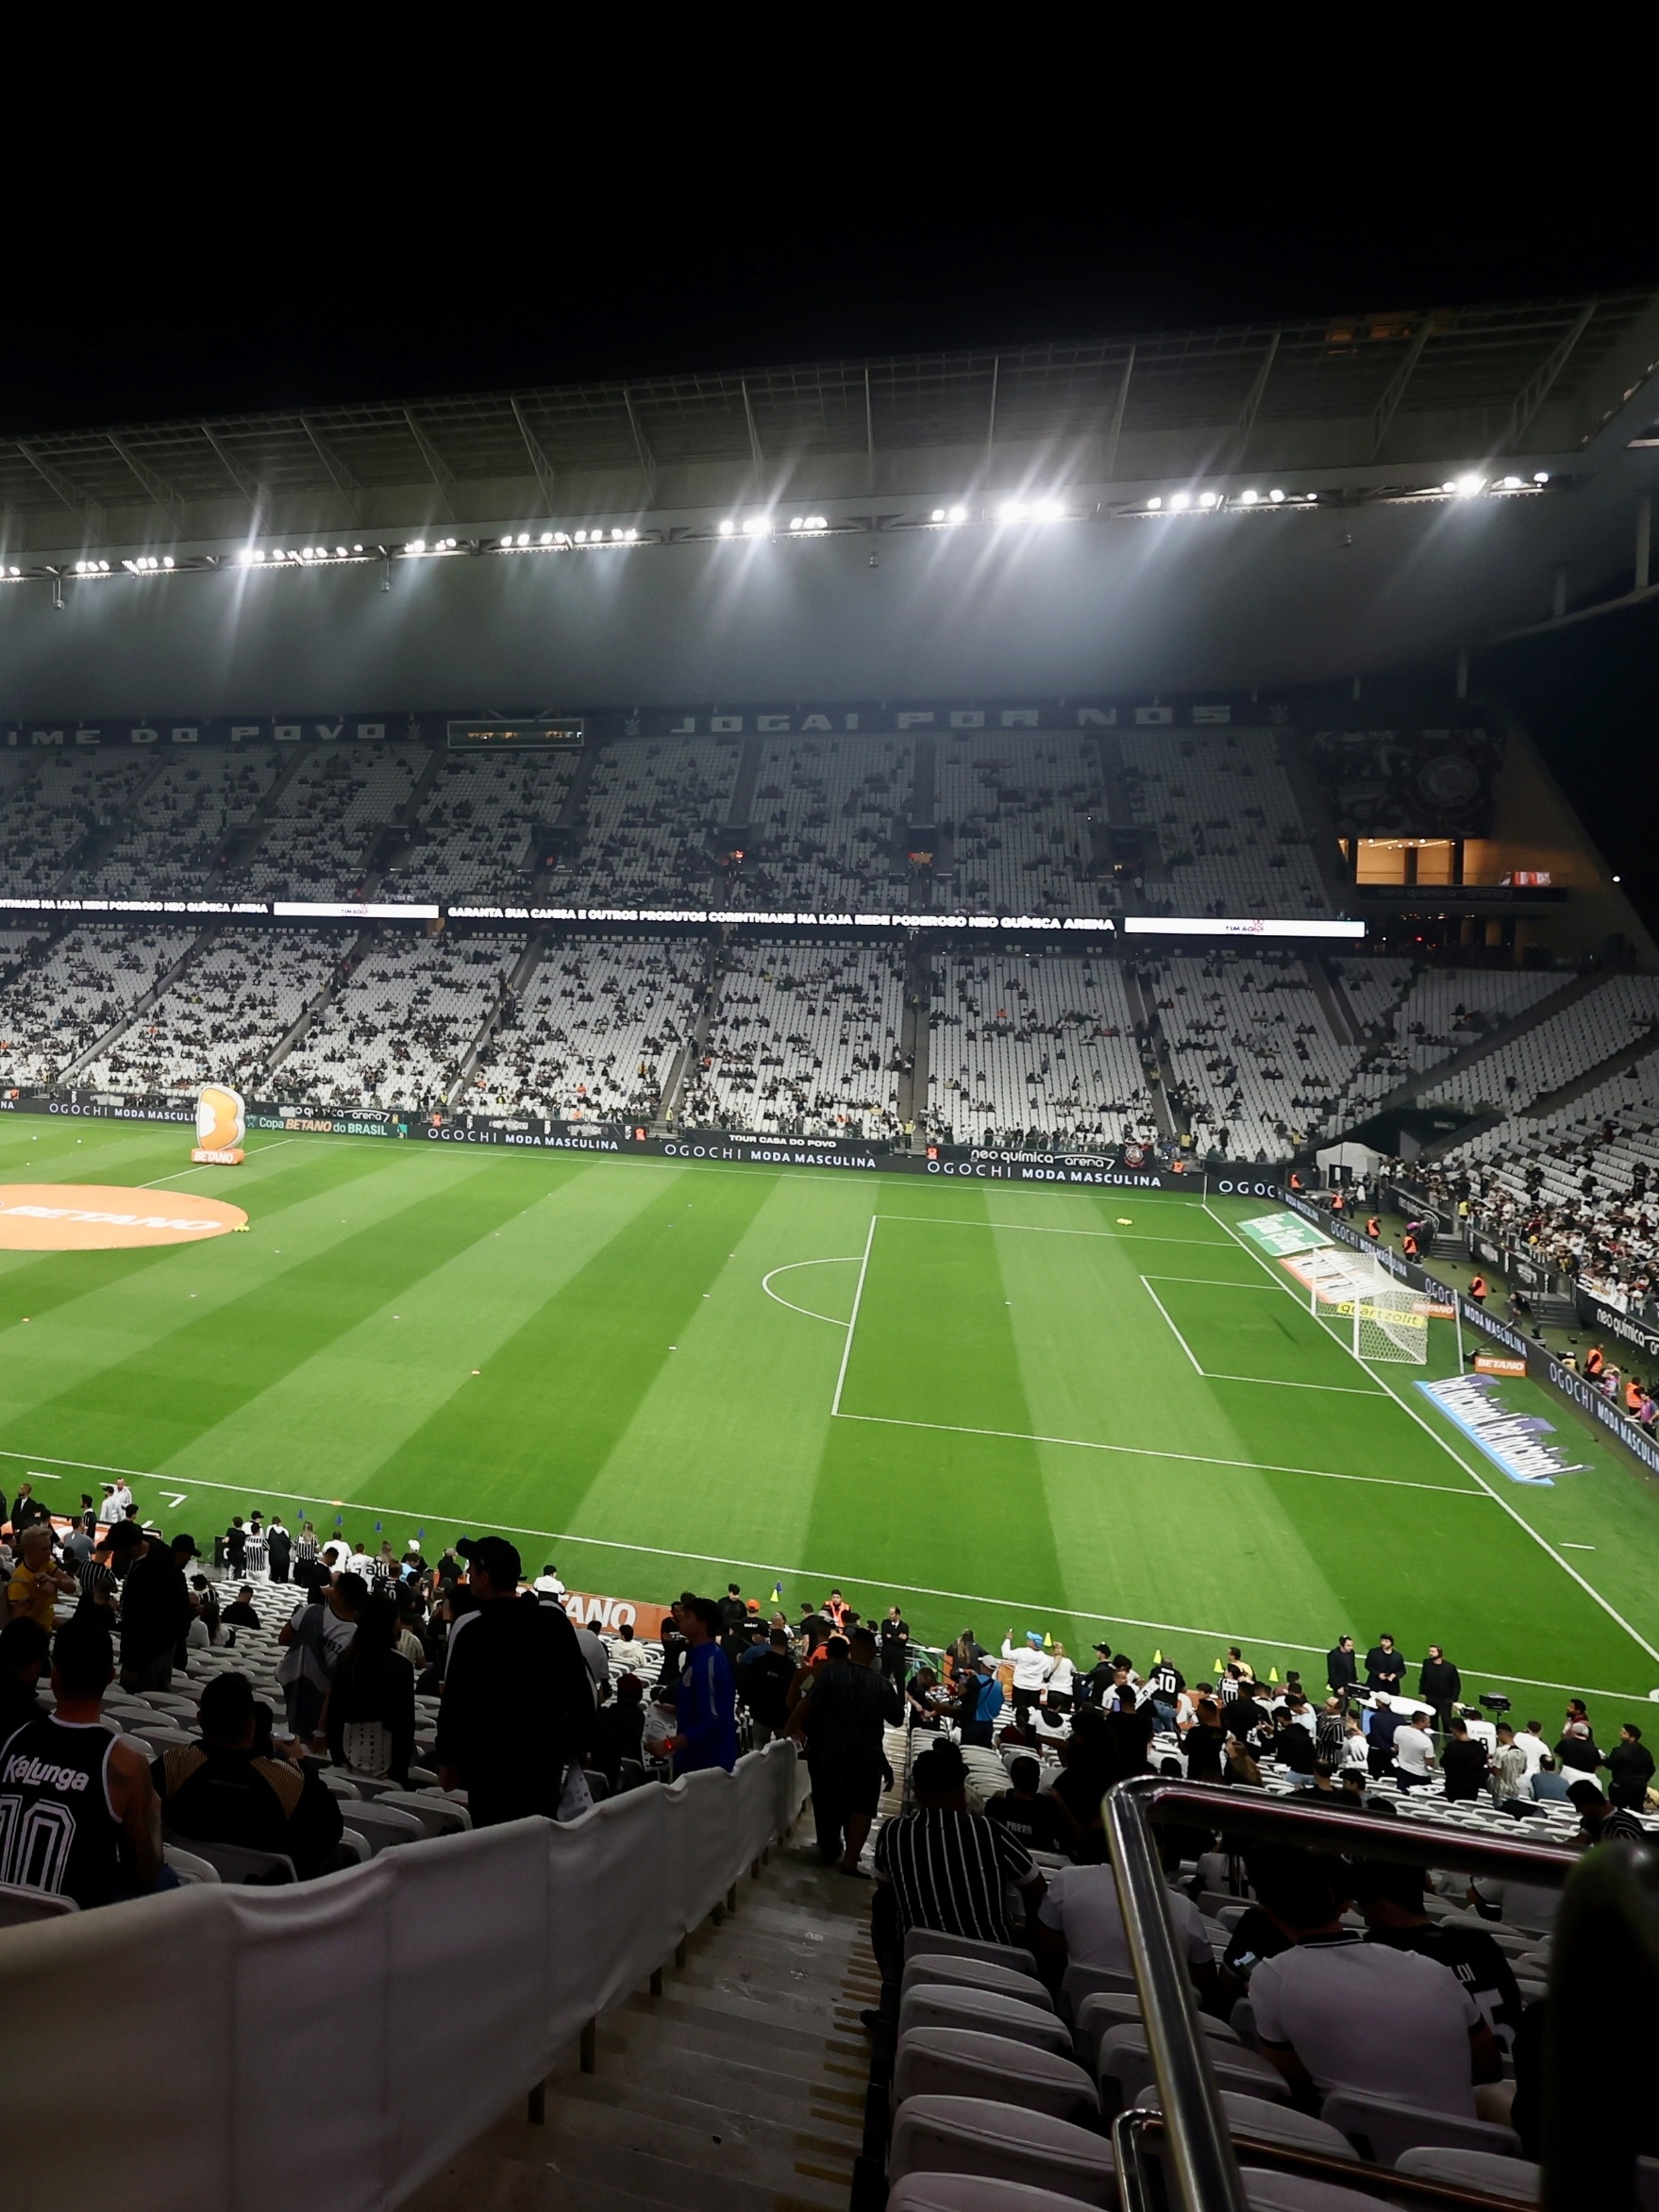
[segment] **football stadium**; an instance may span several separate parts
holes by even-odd
[[[1659,942],[1525,704],[1530,669],[1645,663],[1650,713],[1659,298],[1605,293],[61,430],[0,448],[0,1986],[36,2033],[3,2045],[24,2110],[70,2048],[169,2139],[143,2203],[285,2205],[330,2160],[327,2204],[720,2202],[772,2212],[1066,2212],[1064,2206],[1530,2203],[1565,2202],[1561,2109],[1616,2078],[1589,2014],[1652,2021],[1651,1713],[1659,1674]],[[1608,2202],[1653,2143],[1635,2109],[1610,2131]],[[345,1946],[363,2010],[304,2022]],[[46,2150],[18,2152],[25,2203],[56,2202]],[[166,1944],[191,1962],[175,2003],[147,1978]]]

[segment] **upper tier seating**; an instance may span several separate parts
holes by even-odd
[[[8,754],[0,767],[0,851],[4,856],[6,888],[16,892],[51,893],[60,884],[73,855],[92,832],[111,827],[153,766],[149,752],[61,753]]]
[[[416,745],[369,743],[337,752],[308,748],[293,775],[272,803],[272,819],[238,883],[251,897],[327,899],[360,895],[374,833],[395,819],[429,762],[429,749]]]
[[[534,971],[514,1019],[499,1027],[466,1095],[477,1108],[556,1118],[652,1114],[660,1102],[677,1054],[691,1036],[706,968],[706,954],[700,946],[584,938],[550,947]]]
[[[954,878],[938,891],[937,903],[968,913],[1098,916],[1115,904],[1091,878],[1089,813],[1102,805],[1098,743],[1075,733],[954,732],[938,739],[934,806],[940,831],[952,840]]]
[[[1230,730],[1210,734],[1171,730],[1126,732],[1116,740],[1135,821],[1154,831],[1168,880],[1167,889],[1148,878],[1143,894],[1148,911],[1189,916],[1330,913],[1330,899],[1270,730]]]
[[[770,741],[762,746],[751,812],[756,848],[752,867],[746,859],[738,894],[744,904],[787,912],[835,913],[873,904],[887,907],[895,829],[911,796],[914,745],[905,738],[838,736]]]
[[[285,763],[272,749],[248,753],[211,746],[182,756],[169,755],[134,799],[121,835],[94,867],[77,872],[75,888],[84,895],[122,897],[197,896],[217,863],[228,831],[249,823]]]
[[[742,758],[742,740],[695,739],[625,741],[607,746],[598,757],[583,803],[586,830],[578,852],[550,876],[551,894],[561,904],[709,906],[723,903],[723,888],[713,879],[709,838],[727,815]]]
[[[531,835],[535,826],[551,824],[563,806],[580,760],[575,753],[547,751],[507,755],[455,754],[444,759],[421,811],[419,840],[395,861],[383,888],[389,897],[463,903],[526,896],[537,863]]]
[[[937,963],[930,1015],[929,1102],[930,1127],[948,1143],[983,1142],[988,1131],[1021,1131],[1035,1127],[1069,1142],[1115,1141],[1148,1128],[1151,1108],[1120,967],[1112,959],[1056,955],[1024,961],[995,953],[986,957],[946,956]]]

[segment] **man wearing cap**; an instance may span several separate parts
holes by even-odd
[[[142,1553],[136,1553],[123,1587],[120,1673],[123,1687],[130,1691],[165,1690],[170,1686],[176,1651],[188,1631],[193,1615],[185,1571],[197,1550],[193,1537],[179,1533],[167,1545],[159,1537],[144,1540]]]
[[[451,1629],[436,1744],[442,1785],[465,1788],[474,1827],[494,1825],[536,1814],[556,1817],[568,1765],[583,1751],[593,1733],[595,1709],[591,1681],[571,1622],[561,1607],[518,1595],[523,1565],[516,1548],[500,1536],[463,1539],[457,1548],[468,1564],[468,1587],[477,1608],[461,1616]]]

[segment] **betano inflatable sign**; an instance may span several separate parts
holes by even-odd
[[[200,1091],[195,1109],[196,1144],[191,1154],[193,1164],[241,1165],[244,1158],[243,1148],[245,1132],[245,1104],[240,1093],[226,1086],[208,1084]]]

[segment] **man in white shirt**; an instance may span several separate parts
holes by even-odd
[[[1435,1765],[1433,1737],[1422,1723],[1430,1717],[1419,1707],[1412,1715],[1409,1724],[1396,1731],[1393,1747],[1399,1784],[1406,1788],[1427,1787]]]
[[[1038,1946],[1066,1964],[1126,1974],[1132,1971],[1114,1870],[1107,1865],[1067,1866],[1047,1871],[1047,1885],[1037,1918]],[[1186,1895],[1171,1889],[1166,1899],[1177,1945],[1200,1993],[1207,1994],[1215,1978],[1211,1942],[1196,1906]]]
[[[124,1518],[134,1501],[132,1492],[123,1478],[112,1487],[108,1486],[103,1510],[107,1525],[112,1526]]]
[[[559,1577],[553,1563],[546,1563],[542,1572],[534,1581],[533,1587],[537,1596],[561,1600],[567,1594],[566,1587]]]
[[[1337,2087],[1351,2088],[1425,2109],[1475,2118],[1473,2083],[1501,2078],[1501,2053],[1478,2005],[1450,1969],[1419,1953],[1366,1942],[1341,1925],[1341,1902],[1321,1871],[1288,1855],[1271,1881],[1257,1883],[1259,1898],[1296,1936],[1292,1950],[1257,1963],[1249,1980],[1249,1996],[1261,2052],[1284,2076],[1294,2094],[1322,2098]]]
[[[1013,1699],[1015,1719],[1022,1722],[1038,1704],[1051,1670],[1051,1663],[1043,1651],[1041,1634],[1028,1631],[1024,1644],[1016,1649],[1010,1636],[1005,1638],[1001,1651],[1002,1661],[1013,1665]]]
[[[1524,1731],[1516,1732],[1515,1740],[1527,1760],[1526,1776],[1528,1780],[1538,1771],[1539,1766],[1549,1749],[1542,1733],[1542,1723],[1529,1720]]]

